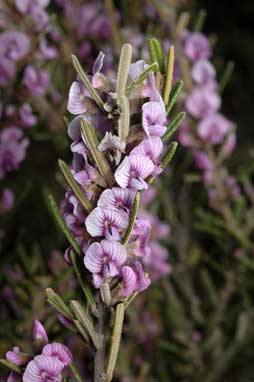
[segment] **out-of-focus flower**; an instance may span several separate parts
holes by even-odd
[[[209,41],[208,40],[202,33],[189,33],[186,38],[184,48],[185,48],[185,52],[188,58],[193,61],[197,61],[203,59],[209,59],[212,53]]]
[[[225,136],[229,131],[232,127],[232,123],[230,121],[220,114],[216,113],[208,116],[202,120],[201,120],[197,126],[197,132],[200,138],[207,142],[209,142],[213,144],[219,144],[223,141]]]

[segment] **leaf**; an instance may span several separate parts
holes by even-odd
[[[163,135],[162,140],[165,141],[169,138],[176,132],[180,125],[183,120],[184,120],[185,116],[185,112],[180,112],[176,114],[176,115],[170,123],[167,128],[167,130],[165,134]]]
[[[183,81],[180,80],[176,82],[176,83],[172,89],[171,93],[170,94],[169,101],[166,107],[166,112],[167,116],[168,116],[174,105],[178,96],[180,93],[183,87]]]

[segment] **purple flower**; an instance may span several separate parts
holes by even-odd
[[[13,371],[9,371],[11,372],[9,373],[7,378],[7,382],[21,382],[22,380],[22,376],[19,374]]]
[[[226,156],[230,155],[234,149],[236,145],[236,135],[233,131],[232,133],[230,133],[226,139],[225,144],[224,142],[223,150]]]
[[[178,138],[179,140],[182,145],[188,147],[192,145],[193,141],[193,139],[191,133],[191,128],[189,124],[185,121],[180,125],[178,136]]]
[[[124,246],[118,242],[104,240],[99,243],[98,242],[91,244],[87,251],[84,259],[84,263],[86,267],[93,275],[94,287],[98,288],[101,286],[105,279],[119,275],[119,268],[126,262],[127,258],[127,254],[126,250]]]
[[[139,92],[142,97],[149,97],[151,101],[152,100],[155,100],[157,93],[157,89],[156,89],[154,73],[150,73],[148,77],[144,80],[142,86],[141,84]],[[144,60],[139,60],[134,63],[130,64],[129,75],[132,80],[134,80],[141,75],[148,66],[145,62]]]
[[[135,191],[127,189],[117,188],[119,187],[113,187],[115,188],[105,190],[101,195],[97,203],[98,207],[100,207],[114,209],[122,211],[129,213],[131,209],[132,205],[135,195]]]
[[[17,61],[21,59],[25,56],[26,56],[30,49],[30,41],[27,35],[21,32],[15,31],[6,31],[0,34],[0,62],[2,57],[3,57],[11,61]]]
[[[137,279],[135,289],[136,291],[141,292],[148,288],[151,283],[151,281],[148,275],[143,272],[142,264],[141,263],[137,261],[135,264],[135,269],[137,277]]]
[[[15,75],[16,71],[16,66],[14,62],[10,60],[0,56],[0,86],[4,86],[8,85],[11,80]]]
[[[137,146],[131,151],[130,155],[137,154],[138,154],[146,156],[152,160],[154,164],[154,168],[152,173],[153,175],[160,174],[162,170],[160,163],[158,160],[158,158],[161,154],[163,150],[163,144],[160,138],[158,137],[151,137],[148,139],[143,140],[138,146]]]
[[[57,359],[58,358],[43,355],[35,356],[33,360],[29,362],[27,366],[23,375],[23,382],[61,382],[61,373],[65,365]]]
[[[213,66],[208,60],[200,60],[195,63],[192,69],[192,77],[196,83],[200,85],[207,86],[213,89],[216,88],[217,83],[215,78],[216,76],[215,68]]]
[[[68,348],[64,345],[59,343],[51,343],[53,344],[48,344],[44,346],[42,351],[42,355],[49,357],[51,357],[51,359],[55,359],[60,362],[65,366],[64,367],[68,366],[71,364],[72,360],[72,355]]]
[[[50,83],[50,75],[48,71],[43,69],[38,69],[32,66],[33,65],[28,65],[30,66],[27,66],[24,75],[24,83],[28,90],[31,94],[40,96],[44,96]]]
[[[184,45],[185,52],[188,58],[193,61],[197,61],[203,59],[209,59],[212,53],[209,41],[208,40],[203,34],[199,33],[189,33],[185,41],[185,47]]]
[[[121,163],[117,169],[115,173],[115,177],[116,181],[120,187],[125,188],[130,188],[138,190],[147,189],[148,186],[144,179],[151,175],[154,169],[154,165],[152,161],[146,156],[137,154],[133,154],[133,155],[125,157],[125,159]]]
[[[20,354],[20,350],[19,347],[14,347],[12,351],[8,351],[6,354],[6,359],[10,362],[18,366],[22,365],[24,362]]]
[[[121,273],[122,277],[122,281],[123,285],[122,286],[121,295],[124,297],[129,297],[135,290],[135,288],[137,280],[137,276],[133,269],[129,266],[124,266],[122,269]]]
[[[153,101],[145,103],[142,107],[142,126],[148,137],[151,136],[157,136],[159,137],[163,135],[166,131],[166,113],[164,105],[162,102],[151,102]]]
[[[153,241],[149,243],[149,244],[151,251],[151,255],[144,258],[143,260],[148,270],[151,277],[152,281],[156,281],[163,276],[170,273],[172,269],[170,265],[167,260],[168,256],[168,251],[157,242]]]
[[[127,228],[128,224],[128,215],[124,212],[106,208],[96,207],[88,216],[85,222],[86,228],[89,234],[93,237],[97,237],[104,236],[108,240],[113,240],[117,241],[120,240],[120,233]]]
[[[0,214],[2,214],[8,211],[13,207],[14,203],[14,195],[12,191],[8,188],[4,188],[2,192],[2,193],[0,201]]]
[[[194,153],[196,167],[202,170],[206,170],[211,171],[213,170],[214,166],[212,162],[209,158],[206,153],[200,150]]]
[[[67,108],[69,112],[75,115],[77,115],[82,114],[87,112],[89,104],[91,104],[91,99],[88,98],[89,94],[84,85],[77,81],[74,81],[71,86],[69,93],[68,103]]]
[[[200,138],[204,140],[213,144],[218,144],[222,142],[225,136],[229,131],[232,127],[232,123],[230,121],[220,114],[212,114],[201,120],[197,126],[197,132]]]
[[[186,101],[186,108],[189,114],[195,117],[200,119],[205,117],[217,111],[221,104],[221,99],[217,93],[212,90],[205,88],[199,87],[195,87],[189,95]]]
[[[19,111],[19,116],[21,125],[24,127],[31,127],[37,124],[37,119],[36,115],[34,115],[31,107],[28,103],[24,103],[26,104],[23,104]]]
[[[35,319],[33,324],[32,331],[32,340],[37,342],[37,341],[41,343],[42,344],[47,344],[48,342],[48,337],[46,331],[44,327],[39,320]]]
[[[149,246],[148,245],[150,240],[151,232],[151,226],[148,220],[140,217],[136,219],[133,230],[132,231],[132,241],[133,241],[137,244],[137,248],[133,249],[133,254],[136,256],[148,256],[151,254],[151,250]]]

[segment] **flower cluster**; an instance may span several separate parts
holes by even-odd
[[[219,89],[219,85],[216,79],[216,71],[210,60],[212,53],[210,43],[206,36],[201,33],[191,33],[185,30],[183,41],[183,46],[184,52],[190,63],[191,69],[192,88],[186,98],[185,105],[189,117],[181,126],[179,134],[179,140],[185,146],[192,147],[194,154],[196,167],[203,172],[203,179],[209,190],[209,198],[216,198],[215,175],[222,161],[233,151],[236,141],[235,128],[232,122],[220,113],[221,99]],[[233,198],[239,196],[239,187],[232,176],[226,175],[223,180],[225,188],[231,189],[230,193]]]
[[[15,347],[6,353],[6,358],[9,363],[9,367],[12,369],[9,373],[7,380],[7,382],[22,382],[42,382],[47,381],[58,382],[60,381],[63,370],[71,364],[72,360],[72,356],[69,350],[65,345],[54,342],[49,344],[47,334],[43,326],[40,321],[36,320],[34,322],[32,333],[32,339],[37,349],[41,349],[34,356],[20,351],[19,347]]]
[[[149,71],[143,80],[143,74],[148,67],[144,61],[138,61],[125,68],[126,83],[119,97],[122,78],[119,73],[116,81],[105,77],[102,72],[104,55],[101,51],[94,65],[90,79],[78,67],[78,79],[72,84],[69,95],[68,111],[77,116],[69,123],[68,134],[72,140],[71,149],[73,153],[73,160],[69,170],[87,202],[83,202],[73,187],[67,191],[65,200],[62,205],[62,211],[66,224],[85,254],[84,261],[85,267],[91,272],[94,287],[99,288],[105,283],[112,283],[115,279],[119,281],[118,296],[127,297],[148,287],[151,281],[143,269],[146,259],[152,258],[154,245],[150,247],[151,229],[158,221],[143,213],[138,213],[138,204],[140,192],[148,189],[148,182],[162,172],[161,157],[164,147],[161,137],[165,134],[167,127],[166,109],[160,94],[155,85],[155,77],[153,71]],[[70,247],[64,255],[70,264]],[[130,50],[131,45],[125,44],[122,52]],[[167,273],[169,269],[164,268],[162,272]],[[165,237],[164,232],[161,237]]]

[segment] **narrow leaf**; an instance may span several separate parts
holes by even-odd
[[[153,47],[154,47],[156,54],[157,61],[159,66],[159,71],[163,74],[165,70],[164,55],[161,42],[157,39],[156,38],[152,38]]]
[[[227,65],[221,80],[220,82],[219,89],[221,95],[224,91],[232,76],[234,69],[235,64],[234,63],[233,61],[229,61],[227,64]]]
[[[177,98],[181,91],[183,87],[183,80],[182,82],[181,80],[177,82],[172,89],[172,90],[169,97],[169,101],[166,107],[166,113],[168,116],[173,107],[175,103]]]
[[[150,39],[148,42],[148,48],[150,56],[151,62],[152,64],[157,63],[158,67],[155,71],[156,73],[159,69],[159,65],[156,49],[156,47],[154,43],[153,39]]]
[[[128,98],[124,95],[123,94],[120,98],[119,102],[120,110],[120,115],[118,123],[118,136],[123,139],[125,140],[128,136],[129,134],[130,114],[129,106],[129,102]]]
[[[167,105],[169,100],[169,96],[171,92],[172,82],[173,78],[174,62],[174,48],[175,47],[171,46],[168,52],[168,56],[166,74],[165,81],[163,91],[163,100],[165,105]]]
[[[91,307],[92,311],[95,312],[96,308],[96,304],[91,290],[88,284],[85,279],[84,275],[81,274],[79,260],[76,255],[72,250],[71,252],[71,258],[76,275],[77,275],[78,281],[85,295],[88,302]]]
[[[135,88],[137,86],[143,83],[144,80],[148,77],[151,72],[156,72],[158,69],[158,64],[157,62],[153,62],[149,67],[134,80],[130,83],[130,85],[126,88],[126,92],[128,92]]]
[[[83,69],[78,59],[75,55],[72,55],[72,59],[74,67],[90,94],[93,99],[101,110],[104,111],[103,104],[104,106],[104,103],[97,91],[95,90],[90,81],[88,77],[83,70]]]
[[[176,131],[185,117],[185,112],[180,112],[176,114],[176,115],[170,123],[167,128],[167,130],[165,134],[163,135],[162,140],[165,141],[176,132]]]
[[[81,123],[81,130],[84,140],[87,145],[96,164],[99,170],[99,171],[109,187],[111,188],[113,186],[115,182],[114,177],[108,162],[107,161],[102,152],[98,150],[96,142],[94,135],[94,129],[93,127],[88,120],[82,118]]]
[[[80,255],[81,255],[81,251],[78,244],[75,239],[74,237],[69,230],[60,212],[56,202],[52,195],[49,195],[49,200],[52,212],[57,223],[66,237],[70,244],[72,246],[76,253],[77,253]]]
[[[196,23],[194,27],[194,32],[201,32],[203,28],[207,15],[207,14],[206,10],[202,9],[199,12]]]
[[[127,245],[131,235],[136,219],[139,210],[140,198],[140,192],[137,192],[134,199],[133,203],[132,208],[129,219],[129,224],[122,240],[123,245]]]
[[[22,374],[22,370],[18,366],[11,362],[5,359],[0,359],[0,363],[11,370],[19,374]]]
[[[162,160],[162,165],[161,165],[164,170],[173,158],[178,144],[176,143],[178,142],[172,142],[169,146],[169,148],[167,152]]]
[[[107,382],[109,382],[112,380],[115,367],[118,355],[120,344],[121,337],[124,318],[124,309],[125,311],[124,303],[119,303],[116,307],[113,331],[111,344],[109,357],[106,374],[107,374]]]
[[[100,346],[99,336],[98,335],[91,320],[90,319],[87,314],[78,301],[72,300],[70,302],[70,306],[76,317],[82,325],[86,330],[90,337],[96,349],[98,349]]]
[[[129,44],[124,44],[122,47],[121,52],[118,69],[117,79],[116,88],[117,97],[119,98],[122,96],[125,91],[129,72],[130,64],[131,66],[132,50],[132,46]]]
[[[72,190],[79,201],[86,211],[89,212],[93,209],[93,207],[91,203],[86,197],[84,193],[74,178],[68,166],[63,160],[59,160],[58,162],[60,168],[67,183]]]
[[[68,307],[57,293],[55,293],[53,289],[49,288],[47,288],[45,292],[46,294],[47,300],[57,311],[61,313],[68,318],[68,319],[73,320],[73,316],[71,312]]]

